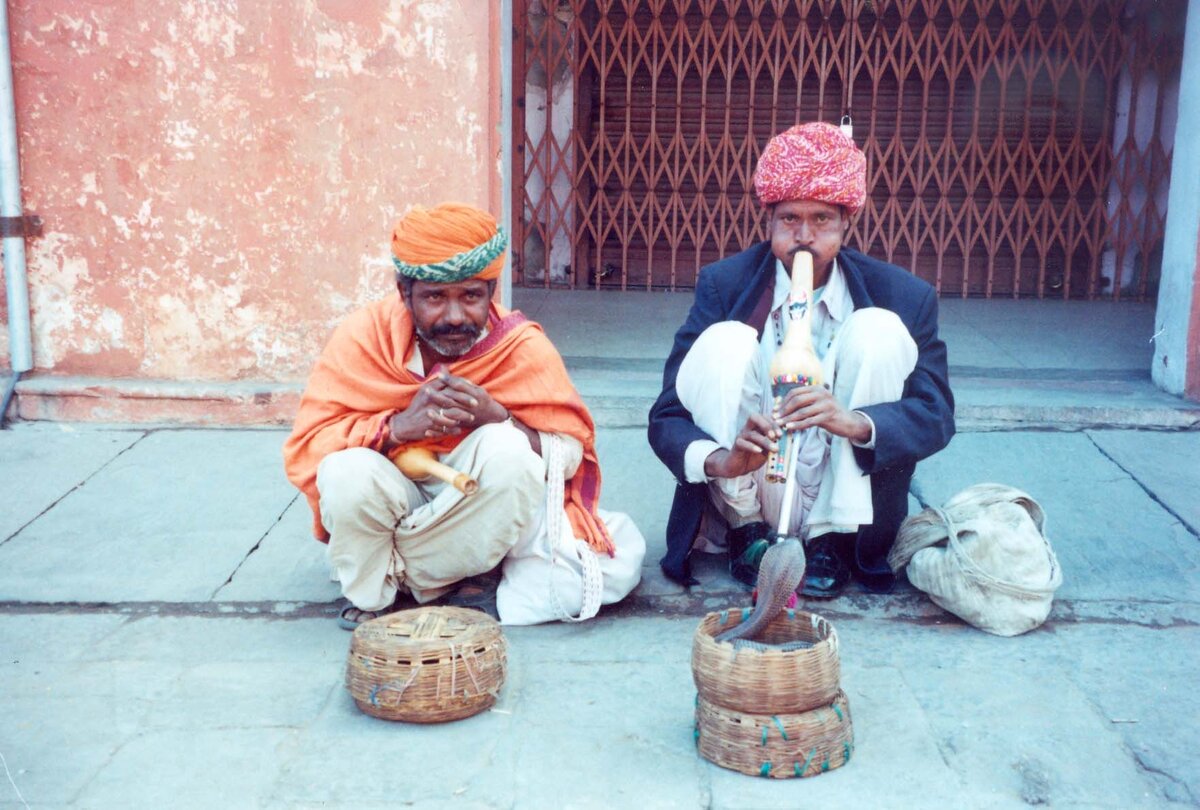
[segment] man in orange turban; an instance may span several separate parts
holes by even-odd
[[[328,545],[329,562],[348,602],[338,621],[348,629],[391,609],[399,593],[408,592],[420,604],[446,596],[445,602],[495,611],[503,622],[525,624],[595,613],[600,603],[621,600],[639,581],[645,540],[625,515],[599,510],[600,480],[593,420],[571,383],[561,358],[538,325],[493,303],[495,283],[503,267],[506,236],[490,214],[468,205],[444,204],[432,209],[414,208],[396,224],[391,240],[399,294],[359,309],[337,328],[313,369],[283,456],[288,477],[306,496],[314,514],[314,534]],[[445,481],[408,468],[404,475],[392,459],[418,448],[478,482],[478,491],[468,496]],[[503,581],[495,584],[503,560]]]
[[[678,332],[664,372],[664,388],[650,414],[649,443],[679,481],[668,525],[668,551],[661,564],[668,577],[689,585],[692,548],[729,551],[731,575],[751,585],[774,526],[779,534],[802,537],[806,541],[807,569],[801,593],[816,598],[837,596],[853,576],[869,590],[889,590],[895,579],[885,559],[907,510],[908,487],[917,462],[944,447],[954,433],[953,400],[948,381],[946,347],[937,335],[937,300],[933,287],[903,269],[871,258],[844,244],[851,222],[866,201],[866,160],[849,135],[826,123],[799,124],[769,140],[753,176],[755,189],[768,214],[769,239],[700,270],[693,309]],[[775,389],[768,369],[795,313],[810,313],[812,345],[820,361],[825,384]],[[779,526],[785,485],[765,477],[764,464],[785,430],[798,448],[790,526]],[[813,256],[812,300],[790,301],[790,269],[799,250]]]

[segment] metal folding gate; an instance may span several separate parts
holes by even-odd
[[[766,139],[797,121],[853,119],[855,138],[867,154],[870,196],[849,237],[850,244],[917,272],[948,295],[974,296],[1145,299],[1157,289],[1187,0],[515,0],[514,49],[514,256],[517,282],[529,286],[677,289],[692,287],[699,267],[763,238],[765,222],[750,179]]]

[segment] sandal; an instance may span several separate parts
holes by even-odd
[[[342,609],[337,620],[338,626],[348,631],[353,631],[361,624],[387,614],[389,611],[384,610],[372,611],[366,611],[358,608],[352,604],[349,604]]]

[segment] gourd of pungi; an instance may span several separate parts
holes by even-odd
[[[772,380],[772,395],[777,403],[790,391],[795,387],[821,385],[823,381],[822,367],[813,345],[812,336],[813,257],[809,251],[801,249],[794,255],[791,273],[791,285],[786,307],[788,323],[784,339],[773,357],[769,372]],[[769,455],[766,472],[767,481],[785,482],[788,477],[787,460],[789,456],[788,445],[797,440],[792,431],[785,431],[777,443],[777,449]]]

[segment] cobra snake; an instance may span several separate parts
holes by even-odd
[[[813,646],[810,642],[796,641],[779,644],[762,643],[754,640],[784,608],[791,594],[796,592],[804,577],[806,561],[803,545],[799,539],[789,536],[776,542],[767,549],[761,560],[757,581],[758,597],[752,613],[747,620],[715,636],[716,642],[732,642],[736,648],[747,648],[761,650],[775,649],[785,651],[804,648]]]

